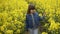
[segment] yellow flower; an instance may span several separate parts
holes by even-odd
[[[40,14],[38,15],[42,17],[42,14]]]
[[[20,29],[16,29],[18,30],[15,32],[20,33],[21,32]]]
[[[13,30],[8,30],[4,33],[7,34],[13,34]]]
[[[48,30],[57,30],[59,27],[58,23],[54,23],[56,22],[52,20],[51,23],[50,28],[49,26]]]
[[[1,31],[0,34],[2,34]]]
[[[48,15],[51,17],[54,15],[50,14]]]
[[[10,22],[11,20],[12,22],[12,17],[9,17],[7,20]]]
[[[49,33],[43,32],[41,33],[43,34],[47,34]]]
[[[4,31],[5,29],[2,25],[1,27],[1,31]]]

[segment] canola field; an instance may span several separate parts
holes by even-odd
[[[43,34],[60,34],[60,0],[0,0],[0,34],[24,34],[25,30],[25,20],[28,7],[29,4],[32,3],[35,5],[36,9],[36,11],[40,14],[38,15],[42,17],[42,16],[45,11],[46,14],[44,20],[43,20],[40,22],[43,27],[42,30],[43,28],[42,33]],[[39,27],[40,27],[40,26],[39,25]],[[43,29],[44,28],[46,29]]]

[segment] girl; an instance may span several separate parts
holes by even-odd
[[[38,34],[38,29],[40,19],[41,21],[40,16],[39,18],[37,11],[36,13],[35,6],[32,4],[31,3],[28,7],[28,9],[26,17],[26,28],[29,32],[29,34]]]

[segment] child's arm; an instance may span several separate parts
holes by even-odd
[[[42,17],[41,18],[38,14],[38,19],[40,22],[45,21],[45,16],[46,14],[44,12]],[[39,25],[42,25],[42,23],[39,23]]]
[[[45,19],[46,13],[45,11],[42,15],[42,17],[39,16],[40,18],[39,17],[40,21],[41,21]]]

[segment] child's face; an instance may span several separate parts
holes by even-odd
[[[31,14],[35,13],[35,10],[30,10]]]

